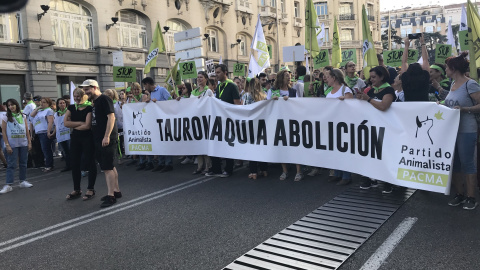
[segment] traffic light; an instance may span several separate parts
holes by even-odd
[[[0,13],[7,13],[15,11],[20,9],[25,6],[28,1],[29,0],[1,0],[0,3]]]

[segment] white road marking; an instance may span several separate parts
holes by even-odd
[[[404,219],[392,233],[367,261],[362,267],[361,270],[375,270],[380,268],[383,263],[388,257],[398,244],[405,236],[413,226],[418,219],[419,218],[413,217],[408,217]]]
[[[89,214],[50,226],[46,228],[5,241],[0,243],[0,247],[7,246],[1,249],[0,248],[0,253],[3,253],[7,251],[33,242],[59,233],[93,221],[143,204],[163,197],[171,194],[209,181],[218,178],[216,177],[209,177],[203,176],[165,189],[164,189],[145,195],[135,199],[93,212]],[[28,239],[21,242],[17,242],[24,239]],[[69,225],[69,224],[74,223],[76,224]]]

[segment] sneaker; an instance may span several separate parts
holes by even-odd
[[[205,175],[205,176],[212,177],[222,177],[223,173],[216,173],[209,171],[211,172],[207,172]]]
[[[334,177],[335,175],[335,170],[329,170],[329,176]]]
[[[87,177],[89,172],[87,171],[81,171],[81,176],[83,177]]]
[[[371,187],[378,187],[378,181],[376,180],[372,180],[371,178]]]
[[[23,181],[19,184],[19,187],[25,188],[29,188],[33,186],[32,184],[25,180]]]
[[[144,162],[143,164],[139,164],[137,168],[136,167],[136,171],[140,171],[145,169],[146,165]]]
[[[382,191],[383,194],[389,194],[393,192],[393,185],[389,183],[384,183],[384,187]]]
[[[155,172],[163,170],[163,168],[166,166],[164,165],[159,165],[155,167],[152,171],[153,172]]]
[[[122,197],[122,193],[120,192],[114,192],[114,197],[117,199]],[[105,196],[100,199],[101,201],[105,201],[109,196],[110,195],[107,195]]]
[[[309,176],[313,176],[311,177],[321,174],[319,170],[316,168],[314,168],[314,169],[310,171],[307,175]]]
[[[160,173],[169,172],[167,171],[172,171],[173,169],[174,168],[170,165],[168,165],[164,167],[160,172]]]
[[[105,199],[101,205],[100,207],[104,208],[105,207],[109,207],[116,203],[116,199],[115,196],[109,196],[107,195]]]
[[[467,197],[466,201],[463,206],[463,209],[468,210],[472,210],[476,208],[478,204],[475,199],[476,198],[471,197]]]
[[[154,168],[153,164],[149,163],[145,166],[145,170],[148,171],[154,169]]]
[[[230,174],[224,171],[220,176],[221,178],[225,178],[230,176]]]
[[[299,173],[298,172],[295,176],[294,181],[301,181],[303,178],[303,174]]]
[[[352,181],[351,179],[342,179],[335,185],[340,186],[342,186],[350,184]]]
[[[369,188],[374,187],[372,182],[374,181],[370,180],[372,179],[366,178],[362,183],[360,186],[361,189],[371,189]]]
[[[185,156],[180,156],[179,155],[178,160],[181,160],[185,158]]]
[[[452,200],[448,202],[448,205],[453,206],[457,206],[461,204],[465,203],[467,198],[461,194],[457,194]]]
[[[283,181],[284,180],[287,178],[288,178],[288,173],[283,172],[280,177],[279,179]]]
[[[14,189],[9,185],[5,185],[2,189],[1,191],[0,189],[0,194],[4,194],[12,191]]]
[[[180,163],[184,165],[187,164],[193,163],[193,160],[188,157],[187,157]]]
[[[193,164],[197,165],[198,164],[198,160],[196,156],[193,163]]]

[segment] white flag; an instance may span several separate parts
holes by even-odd
[[[325,26],[323,22],[320,29],[319,27],[319,32],[317,32],[317,38],[318,46],[321,47],[322,47],[325,40]],[[317,25],[319,25],[319,22],[317,18]]]
[[[219,64],[223,64],[222,56],[220,56],[219,63]]]
[[[452,46],[452,55],[456,55],[457,50],[456,47],[457,47],[455,41],[453,34],[451,23],[451,21],[449,21],[447,29],[447,40],[446,44],[448,44]]]
[[[255,78],[255,76],[263,71],[263,68],[260,66],[258,64],[253,55],[251,53],[250,60],[248,67],[248,75],[247,77],[251,78]]]
[[[462,8],[461,17],[461,21],[459,29],[459,31],[468,30],[467,15],[465,6],[463,4]]]
[[[268,49],[261,22],[260,18],[260,14],[258,14],[258,18],[257,23],[255,30],[254,36],[252,41],[251,48],[259,52],[263,52],[268,54]]]
[[[310,74],[310,69],[309,64],[310,60],[309,62],[309,57],[307,53],[305,56],[306,63],[305,68],[306,66],[306,74]]]
[[[423,57],[419,57],[421,58],[416,62],[419,63],[421,65],[423,65]]]
[[[75,104],[74,97],[73,93],[76,88],[75,84],[71,81],[70,84],[70,105],[74,105]]]

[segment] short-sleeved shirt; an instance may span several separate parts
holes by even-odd
[[[39,110],[35,116],[32,120],[34,127],[35,133],[39,134],[42,133],[46,133],[48,128],[48,121],[47,117],[49,116],[53,116],[54,114],[53,110],[50,108],[48,108],[44,110]]]
[[[93,106],[88,106],[84,108],[86,109],[81,110],[77,110],[75,106],[76,105],[69,105],[67,109],[70,111],[71,117],[70,115],[70,120],[74,122],[85,122],[86,120],[87,114],[92,112]],[[71,133],[71,137],[76,137],[87,136],[91,134],[91,130],[81,130],[73,129]]]
[[[100,143],[104,138],[107,126],[108,120],[108,114],[114,114],[115,112],[112,99],[107,96],[102,94],[95,100],[92,112],[92,129],[95,141]],[[117,128],[116,121],[114,121],[114,125],[111,133],[110,134],[110,141],[117,140],[118,136],[118,132]]]
[[[456,106],[465,107],[470,107],[475,105],[472,97],[469,95],[480,91],[480,86],[475,80],[469,80],[454,91],[450,91],[446,98],[444,103],[447,107],[452,108]],[[460,116],[459,133],[473,133],[477,132],[477,124],[476,119],[474,114],[466,112],[461,112]],[[454,84],[452,82],[452,87]]]
[[[334,94],[331,93],[333,92],[329,92],[326,96],[326,98],[338,98],[345,95],[347,93],[351,93],[353,94],[352,90],[347,86],[344,85]]]
[[[225,102],[232,104],[234,104],[234,100],[240,100],[240,97],[237,85],[233,82],[228,82],[219,84],[216,89],[216,93],[217,97],[218,98]]]
[[[163,87],[157,85],[155,89],[150,93],[150,97],[151,99],[155,99],[158,101],[163,101],[168,100],[172,97],[171,96],[167,89]]]
[[[31,112],[35,109],[36,109],[36,106],[34,102],[32,101],[30,101],[25,107],[23,111],[23,112],[27,117],[27,119],[30,123],[32,120],[32,118],[30,116]]]
[[[373,99],[381,101],[385,95],[392,95],[392,100],[395,101],[397,97],[395,93],[395,90],[391,87],[387,87],[377,93],[375,93],[375,89],[372,87],[367,93],[367,95]]]

